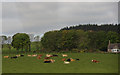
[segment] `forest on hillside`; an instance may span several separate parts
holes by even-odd
[[[41,40],[41,42],[43,49],[47,51],[47,50],[50,51],[59,51],[57,52],[62,51],[86,51],[90,52],[103,51],[107,51],[107,50],[109,39],[111,43],[120,43],[120,35],[119,37],[118,33],[111,31],[106,32],[104,31],[92,31],[76,30],[61,30],[59,31],[50,31],[45,33]]]
[[[75,29],[76,30],[80,29],[86,31],[90,30],[95,31],[105,31],[106,32],[111,31],[115,32],[120,33],[120,24],[103,24],[99,25],[95,24],[79,24],[79,25],[67,27],[62,28],[61,30],[70,30]]]
[[[86,24],[80,25],[82,24],[74,26],[62,28],[61,30],[55,31],[50,31],[45,33],[41,40],[41,42],[43,49],[48,50],[59,51],[63,50],[68,51],[76,51],[74,50],[79,51],[107,51],[107,50],[109,39],[111,43],[120,43],[120,24],[105,24],[101,25],[93,24],[88,24],[84,25]]]

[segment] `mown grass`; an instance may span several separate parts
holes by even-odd
[[[65,58],[73,58],[73,59],[77,58],[81,59],[78,61],[74,61],[69,64],[67,64],[67,65],[63,63],[64,62],[60,60],[64,57],[62,57],[61,53],[57,53],[60,56],[56,57],[53,57],[51,58],[55,60],[55,63],[43,63],[44,58],[46,53],[40,53],[38,54],[43,54],[43,55],[42,59],[37,59],[37,57],[28,57],[26,53],[24,57],[20,57],[16,59],[9,59],[9,58],[7,59],[3,58],[2,63],[2,72],[5,73],[118,73],[118,54],[108,54],[92,53],[65,53],[68,54],[68,57]],[[101,62],[99,63],[92,63],[91,61],[92,59],[98,60]],[[9,56],[13,56],[16,54],[3,54],[2,56],[9,55]],[[32,53],[27,53],[30,54],[34,54]],[[56,53],[52,53],[55,54],[56,54]]]

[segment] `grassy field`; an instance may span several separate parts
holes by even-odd
[[[77,58],[81,59],[78,61],[74,61],[69,64],[64,64],[62,60],[60,60],[64,58],[62,57],[61,53],[58,53],[59,56],[57,57],[53,57],[51,58],[55,60],[55,63],[43,63],[44,57],[45,57],[45,53],[40,53],[42,54],[43,54],[43,55],[42,59],[37,59],[37,57],[28,57],[26,53],[24,57],[20,57],[16,59],[12,59],[8,58],[8,59],[3,58],[2,61],[2,72],[5,73],[118,73],[118,54],[108,54],[92,53],[65,53],[68,54],[68,57],[65,58]],[[92,59],[98,60],[101,62],[99,63],[92,63],[91,61]],[[2,56],[9,55],[7,54],[3,54]],[[16,54],[12,54],[9,56],[13,56]]]

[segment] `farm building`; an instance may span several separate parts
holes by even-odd
[[[108,48],[108,52],[119,53],[120,51],[120,43],[113,43],[111,44],[109,40]]]

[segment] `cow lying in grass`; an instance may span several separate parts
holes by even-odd
[[[33,55],[28,55],[26,56],[31,57]]]
[[[93,60],[92,61],[92,62],[97,63],[99,63],[101,61]]]
[[[59,55],[54,54],[51,56],[56,57]]]
[[[54,63],[56,61],[52,59],[49,60],[44,60],[44,63]]]
[[[70,58],[65,61],[71,62],[69,61],[76,61],[74,59]]]
[[[22,54],[19,56],[23,57],[25,55]]]
[[[9,56],[4,56],[4,58],[9,58]]]
[[[29,57],[35,57],[39,55],[36,54],[32,54],[34,55],[26,55]]]
[[[18,57],[22,56],[19,54],[20,55],[15,55]]]
[[[62,61],[65,61],[67,59],[63,58]]]
[[[71,61],[75,61],[75,59],[70,58]]]
[[[65,61],[64,60],[64,64],[69,64],[71,62]]]
[[[48,54],[46,54],[46,57],[52,57],[52,55]]]
[[[37,55],[38,54],[34,54],[33,56],[32,54],[32,57],[36,57]]]
[[[70,58],[66,60],[67,59],[63,58],[62,61],[66,61],[65,60],[69,62],[71,61],[75,61],[75,59]]]
[[[80,60],[78,58],[75,60]]]
[[[62,54],[63,57],[67,57],[69,55],[65,54]]]
[[[37,59],[41,59],[40,55],[39,57],[38,55]]]
[[[43,55],[38,55],[37,59],[40,59],[42,56]]]
[[[50,57],[46,57],[43,59],[50,59]]]
[[[11,59],[15,59],[19,57],[18,56],[15,56],[11,57]]]
[[[50,59],[49,61],[44,61],[44,63],[51,63]]]

